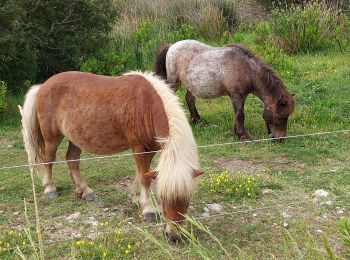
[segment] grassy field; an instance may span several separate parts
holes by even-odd
[[[338,233],[338,222],[343,217],[350,218],[350,133],[290,139],[281,144],[268,142],[207,147],[199,149],[201,165],[205,172],[201,179],[190,209],[189,214],[207,226],[220,243],[195,225],[188,228],[196,237],[195,241],[184,241],[176,246],[168,243],[162,234],[160,225],[149,227],[149,223],[144,223],[139,215],[140,211],[129,199],[129,189],[134,173],[134,162],[130,156],[94,161],[81,162],[82,173],[98,196],[96,200],[88,203],[74,196],[67,166],[63,164],[54,165],[54,177],[60,198],[50,201],[41,196],[43,191],[39,177],[35,178],[39,203],[39,212],[43,233],[45,257],[55,259],[80,258],[112,258],[116,256],[139,259],[160,258],[184,259],[217,258],[241,258],[245,259],[266,258],[300,258],[317,259],[328,258],[327,249],[331,248],[336,257],[349,257],[349,249],[344,246]],[[344,53],[326,53],[328,54],[290,56],[288,69],[278,71],[288,87],[296,96],[296,109],[289,122],[289,135],[293,135],[345,129],[350,129],[350,94],[349,90],[350,74],[350,56]],[[16,250],[11,249],[18,245],[27,257],[33,253],[29,239],[23,229],[27,227],[36,241],[33,197],[28,168],[0,170],[0,259],[16,258]],[[212,100],[198,100],[198,110],[207,124],[192,126],[198,145],[212,144],[238,141],[232,130],[232,110],[228,97]],[[12,100],[7,114],[2,116],[0,126],[0,167],[26,163],[26,155],[20,134],[20,118],[14,104],[22,102],[19,98]],[[267,138],[267,133],[262,116],[262,103],[251,95],[246,104],[246,127],[253,139]],[[221,213],[205,209],[209,203],[219,203],[223,208]],[[318,188],[330,192],[327,198],[316,198],[312,195]],[[60,146],[57,160],[64,160],[67,142]],[[24,198],[27,204],[28,224],[25,218]],[[239,188],[244,187],[239,191],[230,191],[230,187]],[[184,90],[178,92],[184,102]],[[244,191],[248,186],[253,192]],[[83,157],[93,156],[85,153]],[[70,215],[79,212],[75,217]]]

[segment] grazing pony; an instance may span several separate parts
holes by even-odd
[[[209,99],[227,95],[229,96],[235,113],[234,128],[236,133],[241,140],[250,139],[246,131],[244,125],[244,105],[247,95],[252,93],[260,98],[264,104],[264,110],[263,115],[270,137],[274,138],[285,137],[287,130],[287,122],[288,118],[294,109],[294,99],[293,94],[289,93],[283,82],[270,67],[259,58],[243,47],[235,45],[229,45],[222,47],[215,48],[194,40],[183,40],[171,45],[165,45],[160,51],[156,59],[154,69],[157,74],[165,78],[175,92],[182,81],[187,89],[186,96],[186,101],[190,112],[191,118],[194,123],[199,123],[201,119],[195,105],[195,97]]]
[[[149,193],[150,186],[152,179],[157,178],[157,195],[159,199],[163,216],[171,221],[183,221],[189,205],[190,200],[195,188],[195,177],[201,174],[198,161],[197,148],[191,129],[177,98],[163,80],[150,74],[136,72],[132,72],[119,77],[111,77],[79,72],[65,72],[53,76],[41,85],[33,86],[27,93],[23,108],[19,107],[22,115],[23,135],[28,157],[29,164],[46,163],[38,168],[43,177],[44,194],[49,198],[54,198],[58,196],[52,177],[52,165],[59,145],[65,136],[69,141],[69,147],[66,155],[71,177],[75,186],[75,193],[87,200],[95,199],[95,193],[87,184],[79,169],[79,159],[82,150],[97,154],[112,154],[132,149],[137,171],[134,183],[135,193],[141,206],[144,219],[151,221],[155,220],[155,209],[152,204]],[[150,165],[156,150],[162,150],[156,171],[150,171]],[[172,223],[166,223],[165,230],[166,234],[173,240],[178,238],[177,231],[173,229]]]

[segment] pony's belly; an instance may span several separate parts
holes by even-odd
[[[191,93],[196,97],[204,99],[210,99],[220,97],[224,95],[225,95],[225,93],[219,89],[214,89],[210,86],[205,86],[201,85],[203,86],[197,86],[190,88],[188,88]]]
[[[111,154],[121,152],[129,149],[129,146],[124,135],[116,129],[112,127],[108,123],[102,124],[86,124],[87,122],[85,120],[85,124],[79,124],[79,122],[66,124],[62,127],[62,131],[67,138],[78,147],[82,150],[85,151],[96,154]]]
[[[118,144],[114,145],[113,144],[109,145],[104,144],[102,145],[95,144],[91,143],[92,144],[86,143],[82,143],[84,144],[77,145],[81,150],[95,154],[99,154],[104,155],[117,153],[122,152],[129,149],[130,148],[126,145],[122,145]]]

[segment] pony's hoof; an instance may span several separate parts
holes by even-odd
[[[250,141],[251,140],[249,136],[248,135],[244,135],[240,137],[240,141]]]
[[[148,212],[148,213],[143,214],[143,219],[148,222],[156,222],[157,220],[156,213],[152,212]]]
[[[91,201],[95,199],[96,198],[96,194],[93,192],[86,195],[84,195],[81,197],[87,201]]]
[[[51,192],[45,194],[48,199],[54,199],[58,197],[58,193],[55,191]]]
[[[192,123],[195,124],[203,126],[205,126],[208,124],[201,118],[191,118]]]

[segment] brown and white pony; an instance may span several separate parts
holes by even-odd
[[[136,72],[132,72],[119,77],[111,77],[79,72],[65,72],[53,76],[41,85],[33,86],[28,92],[23,106],[20,110],[22,115],[23,135],[28,157],[29,164],[48,163],[38,168],[43,177],[44,194],[49,198],[54,198],[58,196],[52,177],[52,165],[59,145],[65,136],[70,142],[66,156],[72,180],[75,185],[75,193],[87,200],[95,199],[95,193],[87,184],[79,169],[79,159],[82,150],[97,154],[112,154],[132,149],[137,169],[136,177],[134,182],[135,190],[142,209],[143,218],[150,221],[155,220],[155,209],[152,204],[149,193],[150,186],[152,179],[157,178],[157,195],[159,199],[163,216],[172,221],[183,221],[195,188],[195,177],[201,174],[198,161],[197,148],[191,129],[177,98],[163,80],[151,74]],[[162,149],[158,165],[155,171],[150,171],[150,165],[155,153],[151,151]],[[176,231],[169,222],[165,227],[166,234],[173,240],[179,238]]]
[[[186,101],[190,112],[191,118],[194,123],[200,122],[201,119],[195,105],[195,97],[209,99],[224,96],[229,96],[235,113],[234,130],[241,140],[250,139],[244,127],[244,105],[247,95],[251,93],[259,97],[264,104],[264,110],[263,115],[270,137],[275,138],[284,137],[287,132],[287,122],[288,118],[294,109],[294,97],[287,89],[282,81],[272,69],[258,57],[245,48],[235,45],[229,45],[222,47],[212,47],[194,40],[183,40],[170,45],[164,45],[157,56],[154,71],[159,75],[166,79],[175,92],[182,81],[187,89],[186,96]]]

